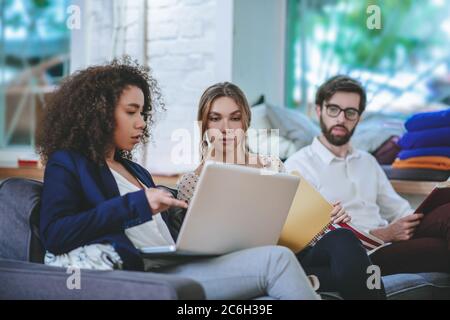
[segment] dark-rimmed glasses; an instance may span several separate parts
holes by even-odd
[[[349,108],[343,109],[337,105],[333,104],[326,104],[325,106],[327,115],[333,118],[335,118],[339,116],[341,112],[344,112],[345,118],[350,121],[354,121],[358,118],[360,114],[359,110],[358,110],[354,108]]]

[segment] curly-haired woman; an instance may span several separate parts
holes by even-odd
[[[154,113],[164,108],[157,84],[146,69],[126,59],[101,66],[90,67],[67,78],[49,102],[38,139],[38,150],[46,164],[41,206],[40,233],[47,252],[45,259],[46,264],[63,267],[72,266],[95,269],[106,269],[121,268],[131,270],[142,270],[181,275],[199,281],[204,288],[206,297],[210,299],[248,299],[263,296],[279,299],[318,299],[303,270],[292,253],[287,249],[275,246],[268,246],[238,251],[217,257],[172,261],[166,264],[160,262],[144,261],[136,248],[145,232],[147,244],[160,245],[173,242],[166,224],[160,213],[172,206],[186,208],[186,202],[176,199],[166,191],[156,188],[149,172],[131,160],[133,149],[148,139]]]

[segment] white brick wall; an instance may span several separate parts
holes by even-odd
[[[216,54],[218,39],[216,17],[218,10],[218,2],[227,0],[151,0],[148,13],[149,21],[148,31],[149,37],[148,47],[149,65],[153,70],[153,74],[159,82],[163,92],[168,110],[154,129],[154,145],[150,146],[146,155],[145,165],[152,173],[167,174],[182,172],[195,168],[198,160],[198,138],[196,123],[195,124],[198,101],[204,89],[218,80]],[[190,132],[192,144],[188,150],[187,159],[192,159],[190,163],[176,163],[170,156],[179,142],[171,140],[172,134],[178,129],[185,129]],[[231,33],[232,27],[231,20],[228,26]],[[219,79],[222,81],[231,79]]]
[[[147,20],[148,18],[147,43],[144,42],[143,17],[144,0],[75,0],[81,7],[83,14],[82,30],[73,33],[72,58],[72,71],[94,64],[98,64],[125,53],[152,67],[154,77],[159,81],[168,111],[158,116],[159,120],[153,131],[154,141],[147,149],[144,155],[138,155],[142,164],[154,174],[173,174],[193,169],[197,165],[198,157],[198,135],[195,121],[198,101],[204,89],[215,82],[231,80],[231,62],[232,6],[233,0],[148,0]],[[170,155],[178,143],[171,139],[173,131],[184,128],[189,131],[193,140],[187,158],[193,160],[188,163],[175,163]],[[148,61],[143,56],[146,48]],[[114,47],[113,38],[117,40]]]
[[[129,54],[143,63],[144,44],[142,27],[143,17],[142,11],[144,0],[74,0],[73,4],[78,5],[81,10],[81,30],[72,30],[71,57],[71,72],[84,68],[90,65],[101,64],[123,54]]]
[[[220,81],[232,81],[241,86],[250,101],[254,101],[261,94],[265,94],[268,101],[281,106],[284,100],[284,35],[286,0],[151,0],[148,13],[149,21],[148,32],[150,40],[148,44],[149,62],[154,71],[154,76],[159,80],[166,98],[168,110],[164,118],[154,130],[155,145],[149,148],[144,162],[146,167],[153,173],[176,173],[193,169],[198,163],[198,135],[193,141],[187,157],[194,161],[184,164],[174,163],[170,156],[177,142],[170,139],[174,129],[186,128],[193,136],[198,130],[195,124],[198,100],[206,87]]]

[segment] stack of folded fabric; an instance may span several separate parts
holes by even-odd
[[[446,171],[450,170],[450,109],[441,111],[422,113],[416,114],[407,120],[405,124],[407,131],[397,143],[403,150],[399,152],[398,157],[392,165],[395,168],[420,168],[440,170]]]

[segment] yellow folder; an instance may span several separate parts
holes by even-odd
[[[333,206],[323,198],[321,194],[297,172],[292,172],[292,174],[300,176],[301,178],[300,182],[284,226],[281,233],[278,244],[289,248],[296,253],[305,248],[317,234],[321,232],[329,223],[331,218],[331,213]]]

